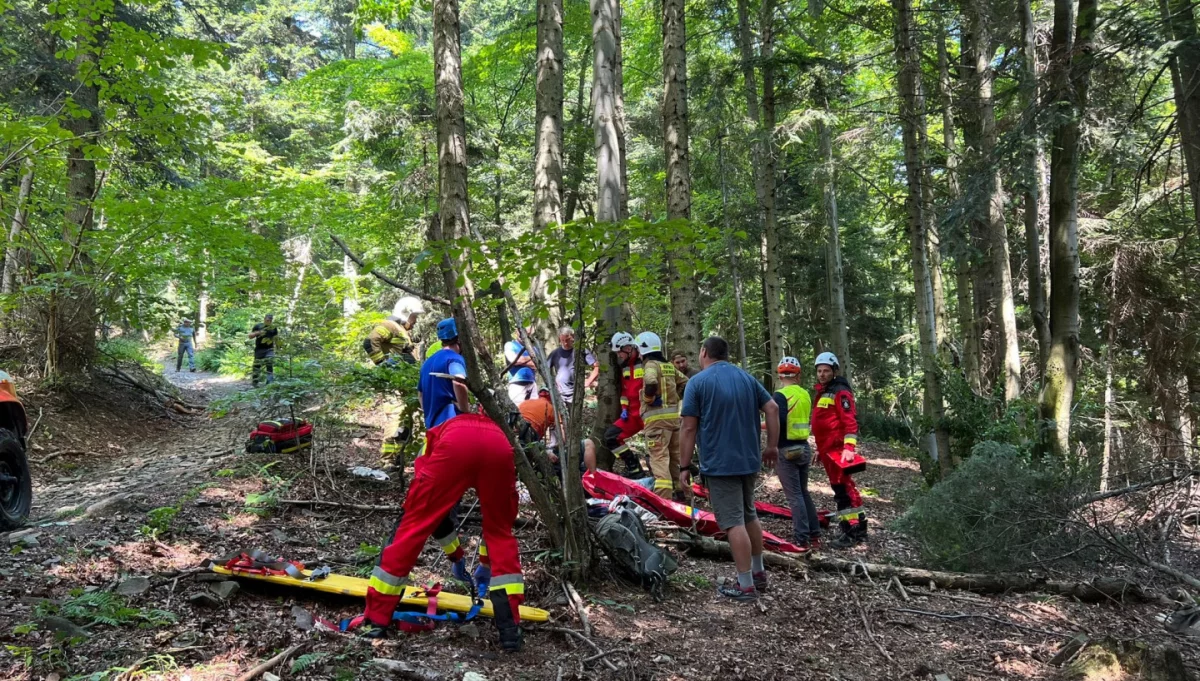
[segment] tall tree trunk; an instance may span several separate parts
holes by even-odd
[[[0,282],[0,294],[9,295],[15,292],[15,285],[18,273],[24,264],[24,250],[20,246],[19,238],[26,226],[28,201],[32,190],[35,167],[31,156],[25,160],[25,170],[22,174],[7,243]]]
[[[737,36],[746,102],[747,117],[755,132],[751,147],[752,161],[755,171],[755,186],[762,224],[762,241],[760,258],[763,288],[765,347],[769,362],[778,360],[783,351],[781,322],[779,308],[779,283],[777,258],[778,242],[775,209],[775,167],[773,158],[774,108],[774,68],[768,67],[769,55],[773,57],[773,24],[774,0],[765,0],[762,10],[762,28],[769,32],[761,36],[764,89],[762,108],[767,108],[769,91],[770,112],[760,112],[757,82],[754,66],[756,62],[749,19],[750,15],[748,0],[737,0],[738,30]]]
[[[1042,188],[1045,174],[1045,156],[1037,113],[1040,106],[1040,94],[1035,25],[1030,0],[1017,0],[1022,37],[1022,53],[1021,84],[1024,105],[1028,113],[1023,122],[1025,140],[1023,179],[1024,189],[1023,206],[1026,247],[1028,291],[1027,295],[1038,348],[1037,370],[1039,378],[1043,375],[1050,344],[1047,304],[1041,260],[1043,228],[1047,206]]]
[[[760,12],[760,34],[763,78],[762,121],[760,137],[763,148],[764,217],[763,245],[765,314],[770,342],[768,364],[776,362],[785,354],[782,331],[780,266],[779,261],[779,240],[776,207],[776,156],[775,139],[776,117],[775,93],[774,28],[775,0],[763,0]],[[774,371],[768,377],[773,386]]]
[[[726,136],[724,132],[718,139],[718,174],[720,178],[722,201],[722,214],[734,293],[736,318],[738,333],[738,355],[739,365],[744,369],[746,365],[747,355],[745,327],[743,312],[742,289],[737,259],[738,250],[735,245],[732,226],[730,221],[729,200],[724,142]]]
[[[977,394],[982,391],[982,381],[980,361],[980,350],[974,312],[974,300],[970,259],[972,250],[968,234],[954,240],[954,247],[950,249],[955,258],[956,310],[960,334],[962,338],[962,369],[972,390]],[[943,136],[943,145],[946,158],[947,189],[951,203],[956,203],[960,200],[959,173],[959,157],[957,148],[954,101],[944,23],[939,15],[937,22],[937,43],[939,74],[938,83],[940,96],[942,100]]]
[[[294,242],[292,258],[296,261],[299,267],[296,281],[286,311],[286,324],[291,325],[294,319],[294,313],[298,303],[308,268],[312,262],[311,248],[312,244],[310,237],[301,237]]]
[[[62,238],[68,246],[65,262],[61,263],[60,274],[73,273],[77,281],[82,280],[79,274],[91,268],[86,241],[94,220],[94,204],[99,189],[96,162],[87,152],[100,142],[101,114],[97,82],[99,78],[98,46],[90,41],[100,42],[104,39],[89,32],[87,38],[81,38],[75,65],[76,88],[71,98],[78,110],[87,112],[88,116],[68,116],[63,126],[73,135],[67,146],[67,209]],[[89,362],[94,354],[97,319],[94,291],[86,284],[74,284],[69,290],[57,292],[65,295],[52,295],[49,307],[45,372],[47,376],[54,376],[62,372],[79,370]],[[98,20],[88,18],[85,22],[94,27]]]
[[[1193,0],[1160,0],[1160,7],[1168,36],[1179,42],[1170,61],[1176,106],[1177,124],[1182,145],[1195,218],[1200,229],[1200,37],[1198,33]]]
[[[981,393],[990,392],[998,363],[996,359],[995,299],[996,295],[993,275],[991,239],[988,232],[987,215],[988,207],[985,203],[981,209],[978,197],[982,195],[976,176],[988,169],[976,168],[983,143],[983,132],[977,97],[977,88],[972,92],[976,71],[975,42],[969,34],[969,24],[960,31],[960,82],[964,84],[964,91],[969,93],[961,108],[962,128],[967,171],[959,177],[969,180],[961,182],[962,202],[969,226],[970,254],[970,277],[972,282],[974,326],[979,358]]]
[[[1019,398],[1021,390],[1021,369],[1007,231],[1004,216],[1004,203],[999,160],[996,155],[997,135],[993,96],[994,71],[992,65],[995,48],[986,4],[981,0],[970,0],[968,15],[973,67],[972,81],[975,98],[975,113],[978,123],[978,147],[975,154],[974,175],[981,184],[976,211],[982,221],[986,240],[990,247],[991,287],[996,296],[993,327],[996,334],[994,344],[1000,379],[1003,383],[1006,402]]]
[[[208,310],[210,295],[209,289],[210,285],[210,268],[206,249],[201,270],[200,287],[197,304],[197,317],[195,331],[195,340],[197,345],[205,343],[208,337],[207,325],[208,321]]]
[[[589,42],[580,61],[577,85],[577,97],[569,129],[571,136],[570,155],[568,159],[569,178],[564,192],[565,196],[564,223],[574,221],[580,200],[585,172],[585,159],[589,141],[595,137],[584,133],[590,131],[590,126],[585,119],[588,107],[585,101],[585,91],[592,58],[592,46]]]
[[[849,380],[851,373],[851,362],[848,327],[845,305],[845,293],[836,190],[835,160],[833,152],[832,131],[826,120],[831,114],[828,98],[823,81],[817,80],[817,95],[825,114],[818,122],[818,136],[822,163],[821,176],[823,199],[823,209],[827,231],[826,258],[826,272],[829,310],[830,340],[843,368],[843,373]]]
[[[690,220],[691,196],[687,78],[685,0],[662,0],[663,80],[664,89],[662,113],[666,175],[667,220]],[[672,240],[667,260],[670,280],[671,320],[671,344],[675,350],[684,352],[698,365],[698,350],[700,342],[700,320],[697,308],[698,286],[694,268],[695,249],[690,238],[681,242]],[[679,267],[679,260],[684,260],[684,268]]]
[[[1044,377],[1040,406],[1042,420],[1054,422],[1053,433],[1047,432],[1043,440],[1045,447],[1061,458],[1069,454],[1071,409],[1079,366],[1079,306],[1078,189],[1080,158],[1080,127],[1086,103],[1097,14],[1097,0],[1080,0],[1077,21],[1072,21],[1073,0],[1055,0],[1051,60],[1053,99],[1055,111],[1051,150],[1051,180],[1049,193],[1050,311],[1051,345]]]
[[[343,262],[343,277],[346,281],[346,290],[344,294],[342,303],[343,311],[343,317],[348,318],[357,313],[361,308],[358,295],[358,285],[357,281],[358,275],[357,268],[355,264],[348,255],[344,255]]]
[[[596,205],[596,221],[602,223],[616,223],[624,218],[625,173],[624,168],[624,124],[620,42],[621,18],[619,0],[590,0],[593,26],[593,71],[592,100],[597,178]],[[597,354],[601,367],[601,379],[597,390],[598,410],[593,435],[598,445],[597,457],[600,466],[611,471],[613,461],[612,453],[602,446],[604,429],[619,415],[618,383],[619,371],[616,365],[616,356],[605,347]],[[606,345],[612,334],[628,328],[628,314],[622,302],[613,291],[625,287],[624,259],[618,257],[611,265],[605,279],[605,287],[608,293],[604,302],[603,323],[600,341]]]
[[[433,8],[433,27],[439,190],[439,212],[430,222],[430,237],[435,241],[447,242],[464,238],[470,234],[467,186],[467,161],[461,63],[459,12],[457,0],[435,0]],[[503,429],[513,447],[518,475],[527,488],[546,525],[553,547],[564,547],[564,534],[558,510],[540,482],[537,474],[511,428],[507,427],[507,414],[515,408],[503,392],[494,392],[489,388],[496,383],[491,373],[492,359],[483,343],[473,306],[473,294],[466,256],[447,254],[443,258],[443,277],[447,291],[451,294],[453,313],[458,323],[462,351],[467,364],[469,385],[488,415]]]
[[[538,0],[536,35],[537,48],[536,65],[535,110],[534,207],[534,229],[541,231],[552,225],[563,225],[563,104],[564,100],[563,17],[562,0]],[[547,297],[546,285],[555,273],[548,270],[540,273],[532,285],[530,295],[535,304]]]
[[[897,17],[896,45],[899,70],[897,80],[899,95],[908,191],[906,197],[907,219],[911,245],[912,263],[923,375],[925,417],[934,425],[933,438],[927,438],[928,451],[944,475],[951,466],[948,434],[943,424],[944,416],[942,377],[939,366],[932,293],[932,283],[929,271],[923,184],[925,180],[923,138],[924,99],[921,90],[919,59],[913,37],[914,27],[910,0],[894,0]]]

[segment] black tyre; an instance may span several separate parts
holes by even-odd
[[[31,475],[27,458],[21,442],[13,432],[0,428],[0,487],[0,531],[15,529],[23,525],[31,509],[33,495]]]

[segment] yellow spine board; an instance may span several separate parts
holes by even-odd
[[[313,581],[307,581],[284,575],[265,575],[240,572],[214,565],[211,569],[214,573],[245,579],[250,579],[285,586],[311,589],[323,592],[363,598],[367,597],[368,579],[335,574]],[[469,596],[442,591],[437,597],[438,609],[460,612],[466,612],[473,606],[473,599]],[[408,585],[400,602],[408,605],[424,607],[428,604],[422,588]],[[549,620],[549,612],[523,605],[520,609],[521,621],[545,622]],[[494,616],[490,600],[485,600],[478,614],[488,617]],[[307,577],[312,571],[306,570],[302,573]]]

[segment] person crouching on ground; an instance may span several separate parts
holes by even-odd
[[[809,492],[808,479],[812,456],[808,441],[810,433],[810,420],[812,412],[811,399],[806,388],[800,385],[801,375],[801,364],[796,358],[788,356],[782,359],[777,367],[777,376],[781,386],[772,396],[779,409],[780,425],[779,450],[780,454],[776,469],[782,487],[787,497],[793,523],[793,543],[804,549],[815,548],[820,536],[820,530],[817,513]]]
[[[858,428],[856,417],[856,407],[852,390],[847,380],[839,375],[841,363],[833,353],[820,353],[815,362],[818,383],[814,389],[817,396],[811,419],[811,427],[821,462],[829,478],[837,509],[835,516],[839,529],[839,536],[830,544],[835,548],[847,548],[867,539],[867,520],[861,497],[851,476],[843,471],[840,463],[849,463],[855,458]]]
[[[712,507],[719,527],[727,536],[737,569],[737,583],[721,585],[717,590],[720,595],[739,601],[754,601],[767,586],[767,576],[763,560],[763,531],[754,506],[755,483],[763,463],[773,467],[778,456],[779,410],[769,393],[750,374],[728,362],[729,344],[718,336],[705,339],[700,351],[701,372],[689,381],[682,405],[680,488],[691,489],[690,465],[694,448],[699,444],[702,472],[708,485]],[[767,444],[760,454],[760,411],[766,416]]]

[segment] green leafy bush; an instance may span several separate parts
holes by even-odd
[[[1071,549],[1075,540],[1067,522],[1073,507],[1073,500],[1082,489],[1079,476],[1052,463],[1033,465],[1012,446],[991,441],[978,443],[959,468],[917,500],[897,522],[895,527],[915,540],[926,564],[946,569],[976,571],[1001,571],[1015,569],[1031,561],[1034,555],[1062,554]]]
[[[145,354],[144,344],[127,337],[118,337],[97,344],[101,353],[111,360],[120,363],[126,363],[137,364],[148,370],[154,371],[158,365]]]
[[[912,434],[908,426],[902,419],[872,410],[859,413],[858,421],[860,435],[868,439],[885,442],[912,443]]]

